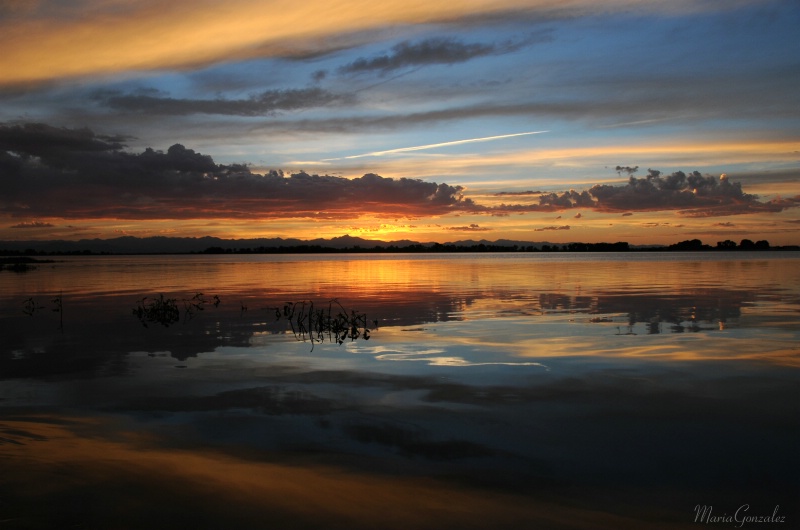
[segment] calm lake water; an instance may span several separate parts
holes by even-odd
[[[720,525],[738,527],[748,517],[784,517],[785,524],[748,522],[744,527],[796,527],[800,520],[800,254],[787,252],[733,253],[192,256],[67,257],[25,273],[0,273],[0,528],[695,528],[705,505]],[[357,317],[358,337],[338,343],[332,333],[310,335],[296,316],[310,312]]]

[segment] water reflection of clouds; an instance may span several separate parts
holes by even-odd
[[[534,496],[513,488],[490,490],[485,472],[481,487],[468,488],[445,479],[414,475],[421,467],[408,458],[401,473],[381,459],[343,454],[311,459],[285,453],[281,459],[260,458],[235,450],[211,450],[198,440],[175,447],[169,438],[138,430],[142,426],[119,424],[108,418],[47,415],[5,418],[0,431],[10,442],[0,446],[0,455],[6,458],[0,485],[7,492],[2,503],[8,528],[60,528],[92,526],[107,528],[216,528],[239,529],[266,528],[311,528],[392,529],[569,527],[575,524],[613,528],[630,523],[632,517],[601,513],[550,497]],[[354,423],[344,431],[363,445],[382,445],[423,458],[428,469],[437,454],[460,453],[475,459],[486,456],[481,445],[432,440],[409,426]]]
[[[463,367],[476,366],[538,366],[546,369],[546,366],[538,362],[518,361],[472,361],[460,356],[455,356],[445,348],[411,349],[405,349],[401,346],[357,346],[349,348],[350,352],[372,355],[376,359],[380,361],[415,362],[424,362],[431,366]]]
[[[397,338],[397,330],[419,329],[402,339],[428,345],[439,342],[441,352],[416,349],[377,353],[379,360],[424,361],[431,365],[466,366],[509,363],[516,364],[512,359],[489,359],[495,350],[528,357],[541,357],[585,355],[642,356],[668,358],[736,358],[748,351],[751,338],[762,353],[765,346],[757,341],[768,331],[773,342],[797,340],[796,303],[772,293],[757,293],[747,289],[701,289],[693,293],[629,293],[614,291],[589,294],[569,294],[561,292],[484,292],[482,297],[406,292],[396,298],[387,295],[378,302],[366,300],[351,302],[359,310],[380,317],[380,325],[369,344],[388,344]],[[275,343],[294,339],[284,322],[275,322],[268,311],[256,309],[242,313],[238,304],[226,303],[197,315],[193,320],[166,328],[155,326],[145,329],[128,313],[134,302],[125,297],[104,297],[92,303],[65,301],[66,312],[63,332],[51,313],[27,317],[20,311],[0,319],[3,343],[0,347],[0,373],[4,377],[34,377],[73,373],[90,373],[116,359],[113,370],[126,370],[124,358],[130,351],[166,352],[182,362],[225,346],[250,347],[256,345],[268,348]],[[644,336],[686,331],[699,332],[703,340],[692,342],[646,342]],[[451,353],[454,344],[466,344],[483,351],[472,359]],[[622,345],[616,335],[636,335]],[[426,303],[418,307],[416,300],[424,298]]]
[[[64,332],[50,308],[29,318],[20,308],[36,275],[0,294],[0,459],[7,465],[0,476],[0,508],[30,527],[113,526],[121,517],[131,526],[250,528],[260,526],[328,527],[331,520],[357,528],[383,527],[389,518],[397,528],[569,527],[589,503],[609,498],[599,511],[612,513],[605,528],[650,527],[653,519],[632,522],[629,499],[638,498],[637,513],[669,513],[673,522],[687,517],[686,507],[712,496],[788,506],[794,501],[800,460],[796,451],[800,400],[797,269],[784,264],[641,265],[554,264],[476,259],[426,267],[426,262],[360,265],[322,264],[323,278],[296,262],[310,281],[298,287],[297,274],[282,277],[266,265],[214,269],[201,283],[202,266],[185,274],[223,302],[173,326],[143,328],[131,311],[138,299],[159,287],[128,278],[123,295],[64,297]],[[369,340],[317,345],[313,351],[264,309],[302,298],[324,302],[334,297],[381,323]],[[578,527],[597,528],[598,510],[593,510]],[[179,285],[177,273],[165,267],[169,285]],[[89,519],[63,519],[64,513],[86,515]],[[180,296],[193,296],[192,286],[183,286]],[[676,325],[696,333],[670,333]]]
[[[644,262],[542,262],[515,260],[371,260],[358,259],[302,262],[207,263],[188,258],[184,264],[173,258],[135,258],[143,264],[129,268],[119,259],[111,259],[106,271],[101,258],[94,267],[63,264],[31,273],[18,284],[10,283],[0,302],[0,376],[5,377],[30,377],[92,372],[101,369],[126,370],[124,358],[132,351],[166,352],[182,362],[227,346],[269,348],[277,342],[295,340],[285,322],[275,322],[273,308],[292,300],[312,299],[323,304],[337,296],[346,306],[380,322],[370,344],[397,342],[395,329],[421,329],[399,342],[417,341],[429,345],[436,340],[445,351],[428,356],[405,351],[383,354],[382,360],[414,360],[450,366],[515,362],[492,357],[493,347],[520,357],[606,353],[625,356],[634,349],[669,359],[675,343],[700,358],[723,357],[715,352],[728,347],[727,355],[748,350],[747,340],[767,337],[780,343],[799,338],[795,319],[800,303],[793,260],[672,263]],[[199,313],[191,321],[144,329],[130,313],[138,298],[158,287],[174,288],[187,280],[208,287],[207,296],[219,294],[222,304]],[[43,285],[54,289],[73,279],[75,287],[64,293],[63,331],[50,307],[30,317],[22,313],[22,302],[32,294],[25,290]],[[698,332],[705,341],[674,343],[677,333]],[[456,343],[483,348],[479,355],[453,354]],[[110,292],[122,271],[126,274],[121,296]],[[287,273],[287,268],[310,275],[308,284],[298,284],[295,273]],[[645,336],[672,334],[671,340],[649,343]],[[51,292],[32,293],[47,306]],[[638,342],[618,344],[616,334]],[[165,261],[157,267],[146,260]],[[153,269],[165,277],[153,278]],[[190,297],[195,291],[184,291],[181,295]],[[565,338],[566,347],[560,347],[559,338]],[[85,293],[78,285],[87,282]],[[133,294],[139,287],[149,289]]]

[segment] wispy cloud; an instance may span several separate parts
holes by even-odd
[[[47,228],[55,226],[51,223],[40,221],[30,221],[28,222],[22,222],[11,226],[10,228]]]
[[[331,161],[353,159],[368,157],[378,157],[393,154],[397,154],[452,146],[472,143],[494,141],[514,137],[546,133],[550,131],[538,131],[517,133],[493,136],[460,140],[431,144],[380,151],[375,151],[361,154],[342,157],[324,159],[323,161]]]
[[[484,227],[481,227],[477,224],[474,223],[467,226],[462,226],[448,227],[445,229],[451,231],[470,232],[474,232],[489,231],[492,229]]]
[[[493,196],[499,197],[506,196],[526,196],[541,195],[542,193],[541,191],[537,191],[527,190],[528,191],[514,192],[506,192],[506,191],[494,193]]]
[[[525,45],[526,41],[514,42],[510,41],[499,44],[465,43],[453,38],[435,37],[416,42],[405,41],[393,46],[390,52],[367,58],[360,58],[339,68],[339,73],[357,73],[371,71],[378,71],[384,74],[401,68],[422,66],[432,64],[453,64],[468,61],[475,58],[491,55],[496,55],[516,51]],[[549,33],[538,36],[538,40],[549,40]]]
[[[253,116],[273,114],[277,111],[293,110],[328,106],[353,100],[352,96],[336,94],[317,88],[269,90],[241,99],[227,99],[223,98],[203,99],[174,98],[149,92],[129,94],[101,92],[94,95],[94,99],[106,106],[117,111],[167,115],[213,114],[239,116]]]
[[[416,24],[456,24],[483,16],[512,19],[522,16],[564,18],[587,13],[623,11],[631,7],[654,12],[696,10],[709,3],[698,0],[684,0],[663,5],[639,0],[617,0],[600,4],[592,0],[576,0],[564,5],[547,0],[477,0],[464,3],[398,0],[378,2],[331,2],[324,0],[284,4],[251,0],[228,0],[223,9],[213,0],[177,0],[167,3],[157,0],[143,0],[135,2],[109,2],[101,0],[81,1],[79,16],[60,5],[47,5],[47,9],[16,10],[15,16],[0,17],[0,69],[4,72],[2,84],[31,83],[133,70],[194,67],[222,61],[260,57],[310,56],[362,41],[366,33],[388,27]]]

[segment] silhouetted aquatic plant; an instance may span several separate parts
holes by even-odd
[[[38,303],[31,297],[24,301],[22,310],[25,315],[32,316],[45,308],[46,307]],[[51,301],[54,305],[52,311],[59,313],[59,330],[63,333],[64,328],[63,321],[63,294],[59,292],[59,295],[53,298]]]
[[[203,311],[206,305],[211,305],[216,308],[221,304],[220,296],[215,295],[208,300],[203,293],[196,293],[192,298],[180,300],[184,308],[182,317],[177,298],[168,298],[161,294],[156,298],[144,297],[138,301],[138,305],[131,311],[140,321],[144,327],[148,327],[147,323],[157,323],[167,327],[179,321],[183,318],[184,322],[192,319],[199,311]]]
[[[52,299],[52,303],[56,306],[51,311],[59,313],[59,329],[63,334],[63,294],[61,291],[58,296]]]
[[[7,257],[5,258],[0,258],[0,271],[5,270],[13,272],[22,273],[28,272],[37,269],[36,263],[52,263],[52,260],[38,260],[28,257]]]
[[[353,341],[359,338],[369,341],[370,333],[366,315],[355,311],[348,311],[338,300],[334,299],[329,301],[326,308],[315,308],[313,301],[286,302],[282,308],[274,308],[276,320],[284,318],[289,322],[293,333],[297,339],[302,341],[309,340],[312,344],[312,351],[315,342],[324,342],[326,337],[331,342],[342,344],[348,339]],[[373,321],[376,327],[378,321]]]
[[[148,323],[157,323],[166,327],[181,320],[180,310],[178,306],[177,299],[171,298],[167,298],[161,293],[158,298],[151,298],[145,297],[139,300],[137,307],[133,309],[133,313],[140,321],[144,327],[148,327]]]
[[[33,316],[36,312],[45,308],[34,301],[32,297],[23,302],[23,310],[22,308],[23,313],[29,316]]]
[[[19,273],[23,273],[31,271],[36,269],[36,266],[23,262],[18,262],[4,265],[0,265],[0,270],[7,270],[13,272]]]
[[[342,344],[346,341],[369,340],[372,330],[365,314],[352,310],[348,310],[335,298],[320,307],[315,305],[313,301],[286,302],[282,307],[264,308],[274,312],[276,321],[283,319],[287,322],[295,338],[300,341],[311,341],[313,351],[314,343],[320,343],[327,340],[332,343]],[[217,308],[222,303],[219,295],[207,296],[199,292],[190,298],[179,299],[165,296],[162,292],[156,297],[145,296],[138,300],[131,312],[146,329],[151,324],[158,324],[167,327],[181,321],[185,323],[192,319],[200,312],[209,307]],[[52,311],[59,314],[59,330],[64,331],[63,317],[64,313],[63,293],[59,292],[57,296],[51,297]],[[47,308],[31,297],[22,302],[22,312],[30,317]],[[247,305],[240,301],[240,318],[248,311]],[[377,330],[378,323],[376,319],[370,322]]]
[[[189,320],[193,318],[197,312],[204,310],[206,305],[209,304],[213,305],[215,308],[219,306],[221,302],[219,296],[215,295],[209,300],[204,297],[203,293],[196,293],[191,299],[183,300],[184,306],[184,321]]]

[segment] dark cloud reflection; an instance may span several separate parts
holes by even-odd
[[[65,299],[65,314],[62,328],[48,296],[33,298],[38,310],[32,315],[25,315],[24,300],[5,300],[5,315],[0,321],[4,341],[0,349],[0,376],[6,378],[48,377],[72,374],[106,374],[108,370],[125,371],[125,356],[134,351],[168,355],[181,362],[225,346],[248,348],[258,336],[274,336],[280,340],[309,340],[274,312],[289,302],[301,302],[305,297],[289,295],[282,297],[253,293],[225,293],[218,308],[208,304],[203,312],[183,313],[183,307],[191,297],[190,292],[177,305],[181,314],[168,328],[153,322],[144,327],[132,312],[140,305],[138,296],[105,296],[90,300]],[[745,307],[782,299],[778,292],[730,288],[703,288],[687,293],[600,291],[583,295],[558,291],[530,292],[498,289],[492,292],[468,293],[417,291],[386,292],[376,301],[369,292],[347,298],[345,309],[364,314],[372,332],[372,342],[380,342],[380,328],[388,326],[406,328],[440,322],[471,320],[472,310],[480,310],[483,319],[524,317],[534,325],[546,325],[550,317],[567,314],[586,325],[615,323],[619,334],[644,324],[637,332],[650,334],[706,331],[745,325],[739,320]],[[316,298],[316,308],[326,310],[329,301],[339,297],[332,291]],[[602,334],[612,333],[607,327],[598,326],[593,333]]]
[[[252,528],[269,524],[282,528],[638,528],[691,526],[697,502],[728,508],[729,498],[769,513],[778,505],[787,518],[796,516],[800,387],[797,383],[796,330],[791,316],[799,306],[794,259],[683,261],[553,261],[509,256],[411,259],[292,256],[261,259],[198,256],[94,257],[60,261],[22,275],[0,275],[0,459],[0,511],[19,528],[98,526],[124,528]],[[300,343],[273,311],[285,302],[314,299],[321,305],[332,298],[380,323],[369,340],[340,345]],[[143,295],[194,299],[195,287],[221,300],[166,328],[152,322],[145,328],[132,311]],[[62,313],[53,312],[52,285],[67,285],[60,297]],[[616,328],[635,325],[638,336],[618,337]],[[676,326],[698,332],[687,337],[668,334]],[[465,362],[412,363],[435,356]],[[723,334],[716,331],[723,320],[738,332]],[[640,355],[672,348],[677,355]]]

